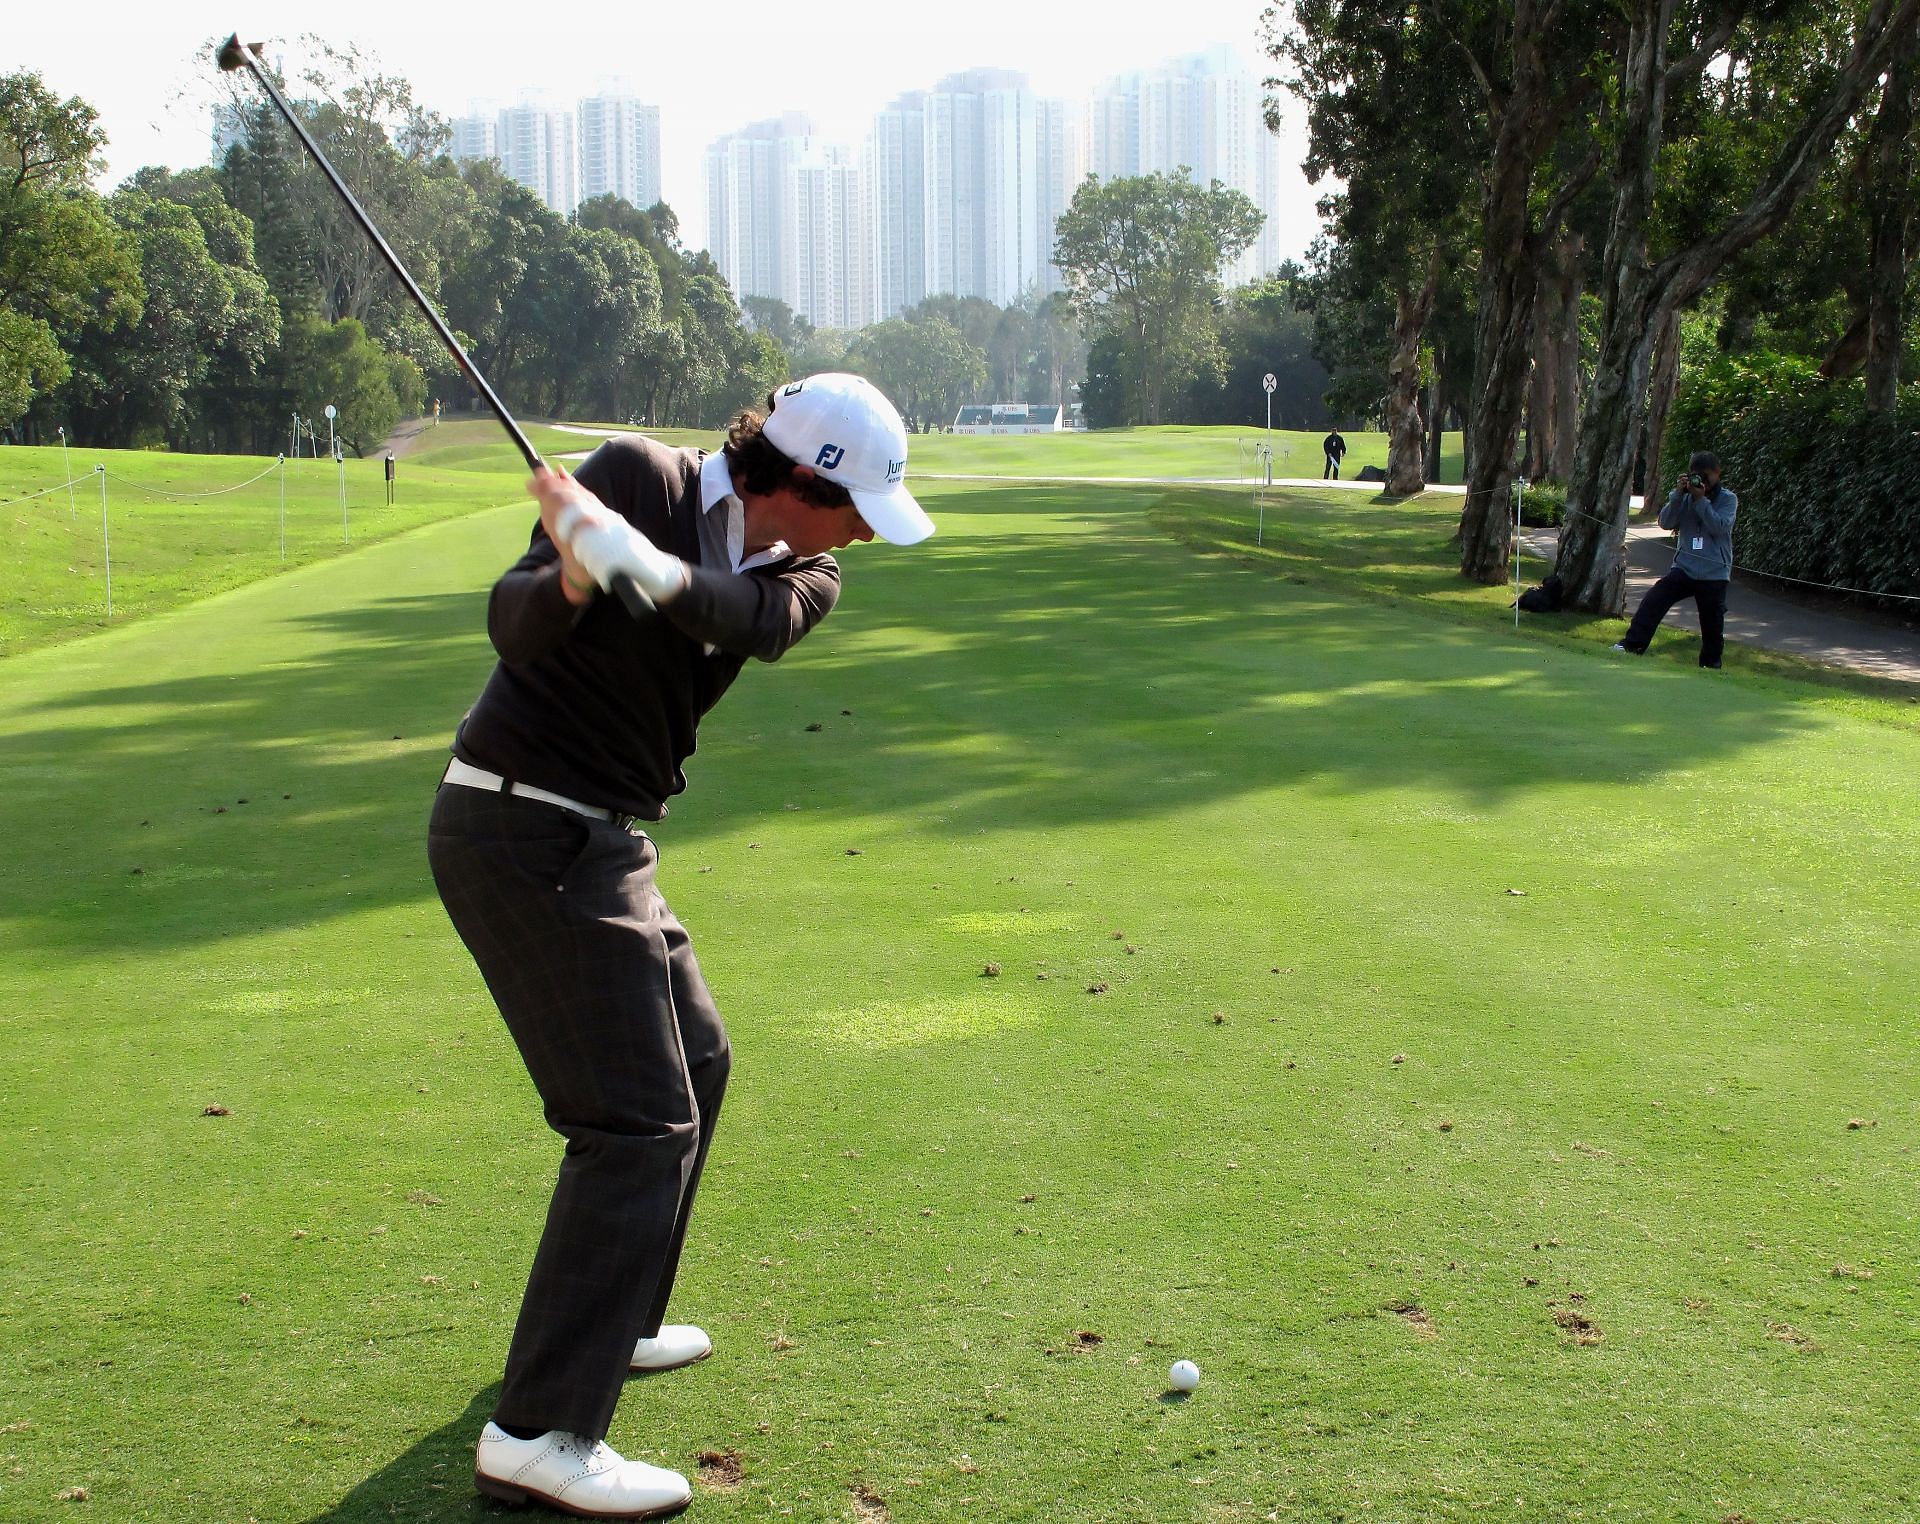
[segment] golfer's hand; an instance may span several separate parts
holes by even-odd
[[[597,498],[560,472],[558,481],[547,481],[536,475],[536,494],[542,501],[543,524],[547,524],[549,497],[554,500],[548,533],[594,585],[609,591],[616,576],[626,574],[656,604],[668,603],[686,587],[690,577],[685,563],[660,549],[618,514],[606,508]]]
[[[560,520],[570,505],[578,504],[592,512],[614,517],[591,493],[579,486],[565,469],[542,466],[528,484],[528,490],[538,504],[543,529],[558,551],[565,595],[570,603],[583,606],[595,596],[595,581],[571,550],[568,535],[561,532]]]

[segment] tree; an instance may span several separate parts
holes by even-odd
[[[534,292],[524,284],[528,273],[560,239],[563,221],[527,190],[505,176],[490,160],[467,165],[464,174],[476,206],[471,247],[451,272],[443,292],[446,319],[466,338],[470,354],[497,389],[517,381],[516,368],[537,344],[538,318],[533,303]]]
[[[1473,109],[1472,82],[1452,38],[1421,7],[1376,0],[1293,0],[1293,27],[1268,41],[1268,51],[1290,71],[1282,83],[1308,107],[1308,148],[1303,167],[1311,183],[1335,175],[1346,187],[1319,202],[1343,254],[1337,270],[1350,287],[1388,292],[1394,308],[1385,372],[1389,492],[1408,494],[1425,490],[1427,465],[1419,395],[1431,362],[1425,338],[1446,271],[1467,259],[1472,229],[1466,209],[1484,153],[1484,118]],[[1269,104],[1268,125],[1278,131],[1277,105]]]
[[[1223,366],[1218,376],[1194,382],[1181,400],[1180,416],[1190,422],[1265,426],[1268,401],[1261,382],[1268,372],[1277,378],[1272,400],[1274,426],[1289,429],[1320,429],[1331,421],[1324,399],[1330,375],[1314,353],[1314,317],[1299,306],[1299,278],[1290,270],[1228,293],[1217,323]]]
[[[408,80],[382,72],[366,54],[309,36],[301,40],[315,60],[300,79],[307,95],[293,102],[294,109],[429,298],[440,293],[444,264],[464,238],[460,222],[466,203],[460,178],[442,154],[450,133],[445,121],[415,103]],[[236,93],[243,131],[220,171],[229,202],[262,229],[260,257],[271,287],[286,311],[313,311],[327,320],[353,316],[380,337],[389,337],[411,301],[392,279],[383,258],[267,103]],[[247,82],[235,79],[232,89],[244,92]]]
[[[660,319],[660,282],[651,258],[637,239],[612,231],[562,225],[533,258],[524,284],[536,327],[535,349],[525,358],[526,390],[549,415],[566,416],[569,404],[588,393],[607,402],[604,411],[620,416],[629,362]]]
[[[1474,80],[1489,144],[1481,174],[1472,384],[1466,441],[1467,487],[1460,528],[1462,574],[1482,582],[1499,581],[1505,574],[1508,546],[1507,500],[1527,389],[1540,263],[1557,238],[1564,218],[1599,166],[1591,110],[1601,97],[1602,63],[1610,54],[1619,27],[1612,6],[1587,0],[1422,0],[1437,29],[1450,37]]]
[[[1027,368],[1022,401],[1068,405],[1087,369],[1088,346],[1084,328],[1066,292],[1055,292],[1035,300],[1028,328]]]
[[[424,382],[411,360],[388,353],[372,340],[358,320],[347,318],[331,324],[304,313],[287,323],[284,346],[285,385],[302,415],[318,415],[328,402],[336,406],[335,429],[343,446],[359,457],[380,445],[405,413],[417,412],[424,398]]]
[[[1101,180],[1093,176],[1083,182],[1057,224],[1054,263],[1063,271],[1074,307],[1098,332],[1116,339],[1132,371],[1132,397],[1140,422],[1161,423],[1164,399],[1175,384],[1194,373],[1214,352],[1213,312],[1220,293],[1219,269],[1249,246],[1258,233],[1263,216],[1244,195],[1219,183],[1201,188],[1183,172]]]
[[[953,416],[963,399],[986,380],[986,356],[952,323],[940,316],[890,319],[864,329],[846,355],[847,368],[870,379],[900,407],[910,429],[927,430]]]
[[[271,382],[272,362],[282,334],[279,307],[256,264],[253,225],[224,200],[216,172],[206,167],[179,174],[153,167],[137,171],[127,188],[186,207],[199,226],[209,259],[219,267],[219,286],[226,307],[204,334],[209,347],[205,371],[187,387],[183,417],[167,432],[172,448],[235,452],[262,447],[277,438],[284,418]]]
[[[1625,519],[1657,336],[1673,314],[1704,290],[1732,256],[1780,227],[1819,174],[1849,120],[1920,22],[1920,0],[1873,0],[1861,15],[1840,59],[1816,72],[1820,82],[1791,111],[1788,135],[1736,210],[1707,227],[1694,222],[1665,257],[1654,259],[1650,240],[1669,97],[1717,88],[1702,73],[1712,55],[1685,46],[1688,33],[1677,25],[1677,0],[1633,0],[1620,113],[1611,166],[1613,209],[1603,267],[1605,304],[1598,364],[1583,415],[1567,502],[1576,507],[1561,535],[1556,567],[1574,607],[1615,615],[1623,609]],[[1768,35],[1791,39],[1769,16]]]
[[[138,321],[123,331],[114,321],[82,324],[67,341],[73,372],[60,397],[79,433],[102,444],[127,446],[151,443],[188,444],[194,433],[193,402],[212,374],[216,356],[243,373],[259,371],[278,324],[270,300],[256,271],[232,268],[215,257],[204,228],[188,204],[148,192],[136,183],[117,191],[108,204],[111,216],[139,257],[139,277],[147,298]],[[215,221],[223,252],[244,260],[246,249],[239,232],[222,217]]]
[[[87,182],[100,168],[99,153],[105,142],[92,107],[75,97],[60,102],[33,72],[0,75],[0,426],[12,426],[36,399],[67,380],[69,370],[60,335],[91,321],[105,327],[121,327],[139,317],[144,295],[132,250]]]
[[[750,295],[741,298],[740,304],[744,318],[755,331],[765,333],[784,349],[789,352],[807,343],[813,335],[813,325],[805,318],[794,313],[787,303],[775,297]]]

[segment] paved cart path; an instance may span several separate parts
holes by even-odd
[[[1830,608],[1804,606],[1769,591],[1765,583],[1736,572],[1730,595],[1726,631],[1727,640],[1902,682],[1920,683],[1920,629],[1889,618],[1857,615]],[[1672,564],[1672,535],[1653,524],[1633,524],[1628,529],[1627,607],[1630,613],[1644,593]],[[1526,530],[1522,541],[1528,553],[1551,562],[1557,551],[1557,529]],[[1679,603],[1668,615],[1662,629],[1677,628],[1696,635],[1700,625],[1692,602]]]

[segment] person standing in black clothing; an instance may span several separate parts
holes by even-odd
[[[529,486],[541,512],[527,552],[493,587],[487,625],[500,661],[457,732],[429,825],[429,857],[439,895],[500,1009],[566,1151],[510,1348],[500,1399],[476,1446],[475,1486],[509,1504],[537,1501],[586,1518],[639,1518],[679,1511],[692,1495],[680,1473],[621,1457],[603,1442],[627,1373],[678,1368],[712,1352],[700,1328],[663,1321],[731,1065],[729,1041],[687,937],[655,886],[656,848],[644,830],[682,789],[699,722],[752,658],[774,662],[833,609],[841,582],[831,551],[876,537],[911,545],[935,527],[903,485],[908,443],[898,412],[860,377],[822,374],[777,390],[764,414],[742,413],[717,455],[629,436],[605,442],[573,475],[542,469]],[[603,593],[620,573],[634,578],[654,607],[639,620]]]
[[[1336,428],[1323,440],[1323,448],[1326,456],[1324,479],[1338,480],[1340,476],[1341,464],[1348,447],[1346,442]]]

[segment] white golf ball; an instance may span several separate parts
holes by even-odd
[[[1200,1381],[1200,1372],[1198,1366],[1192,1361],[1183,1359],[1173,1363],[1169,1373],[1169,1382],[1172,1389],[1183,1393],[1195,1391]]]

